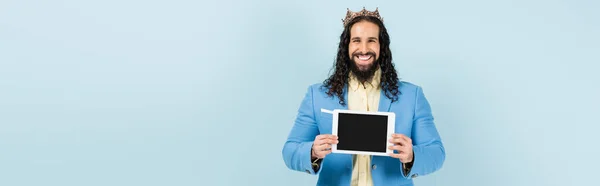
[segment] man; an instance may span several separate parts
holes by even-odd
[[[287,167],[293,170],[319,175],[317,185],[349,185],[353,186],[388,185],[413,185],[412,178],[429,174],[440,169],[445,159],[445,151],[439,135],[435,126],[430,106],[421,88],[411,83],[399,81],[392,60],[389,36],[377,9],[372,13],[363,8],[361,12],[348,12],[344,21],[344,30],[341,35],[336,60],[334,73],[322,83],[310,86],[299,108],[297,117],[282,151],[284,161]],[[324,113],[320,110],[346,109],[351,110],[392,112],[396,113],[395,133],[392,137],[390,149],[395,151],[389,156],[379,156],[357,155],[331,153],[331,144],[337,144],[337,137],[332,135],[332,114]]]

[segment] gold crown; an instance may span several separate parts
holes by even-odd
[[[376,8],[376,10],[372,12],[365,9],[365,7],[363,7],[363,9],[361,11],[357,12],[352,12],[348,7],[347,13],[345,19],[342,20],[345,28],[345,25],[346,27],[348,23],[355,18],[361,16],[367,16],[374,17],[378,19],[382,22],[383,22],[383,18],[380,15],[378,11],[378,8]]]

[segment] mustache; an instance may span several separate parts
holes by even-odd
[[[371,51],[364,53],[356,51],[357,52],[353,52],[352,55],[354,57],[356,57],[360,55],[368,55],[375,56],[375,53]]]

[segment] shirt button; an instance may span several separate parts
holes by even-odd
[[[372,166],[372,170],[375,170],[377,167],[374,163]]]

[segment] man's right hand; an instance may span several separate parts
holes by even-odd
[[[312,146],[311,153],[311,159],[313,159],[317,158],[322,159],[327,155],[331,153],[332,144],[336,144],[340,141],[338,141],[338,137],[333,135],[327,134],[324,134],[316,136]]]

